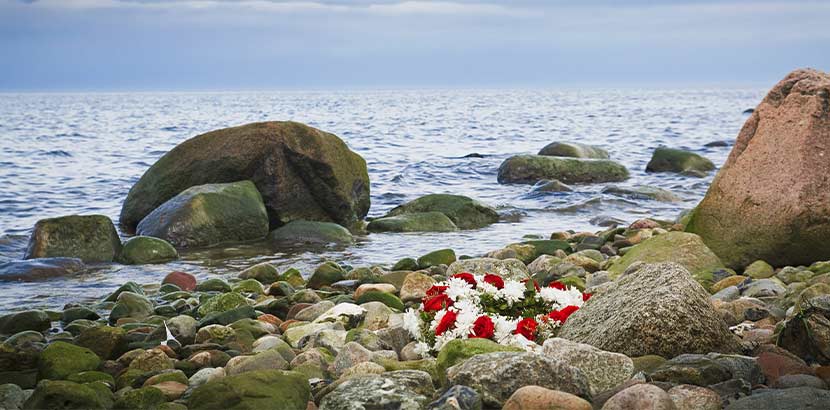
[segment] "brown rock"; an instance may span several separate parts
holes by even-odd
[[[618,393],[612,397],[603,405],[602,410],[677,410],[669,394],[660,388],[656,386],[648,384],[637,384]]]
[[[722,399],[715,391],[702,387],[684,384],[676,386],[667,391],[677,410],[720,410],[722,407]]]
[[[579,397],[569,393],[548,389],[538,386],[525,386],[515,391],[504,404],[502,410],[591,410],[592,406],[589,402]]]
[[[757,362],[766,378],[768,386],[772,384],[781,376],[793,374],[803,374],[814,375],[814,370],[803,361],[803,360],[783,349],[773,345],[764,345],[758,350],[762,350],[757,356]]]
[[[375,283],[371,284],[363,284],[358,287],[355,291],[353,296],[354,300],[358,300],[365,292],[374,291],[393,294],[397,292],[397,289],[394,285],[386,283]]]
[[[179,399],[184,393],[187,389],[187,385],[174,381],[166,381],[150,386],[159,390],[160,390],[168,401],[173,401]]]
[[[744,125],[726,162],[716,176],[705,197],[692,214],[686,230],[700,235],[711,249],[731,268],[741,268],[759,259],[776,266],[809,264],[814,261],[827,259],[830,254],[830,243],[826,239],[830,234],[830,161],[830,75],[811,69],[800,69],[793,72],[772,88]]]
[[[195,290],[197,283],[195,276],[187,273],[178,271],[174,271],[165,276],[161,284],[165,284],[169,283],[177,286],[184,291],[191,291]]]

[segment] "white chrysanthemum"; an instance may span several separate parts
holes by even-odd
[[[583,303],[582,294],[578,289],[571,287],[565,290],[547,287],[540,290],[539,295],[546,302],[556,304],[560,308],[573,305],[574,306],[581,307]]]
[[[421,324],[422,322],[420,317],[418,311],[410,308],[405,313],[403,317],[403,325],[404,329],[408,331],[415,339],[419,339],[422,337],[421,332]]]
[[[460,338],[466,338],[472,330],[475,320],[479,317],[480,313],[477,305],[467,300],[462,300],[453,307],[458,307],[458,313],[453,331],[456,336]]]
[[[516,302],[520,301],[524,298],[524,294],[526,287],[523,283],[516,281],[505,281],[504,288],[499,291],[499,292],[508,303],[509,306]]]
[[[477,282],[477,290],[483,293],[490,295],[494,297],[494,299],[498,299],[502,296],[498,294],[499,290],[493,285],[482,280]]]
[[[430,350],[430,346],[426,343],[422,342],[418,342],[414,347],[413,352],[414,350],[414,353],[420,356],[425,358],[429,356]]]
[[[443,309],[436,312],[434,317],[431,323],[430,324],[429,329],[433,331],[435,330],[443,317],[447,312],[447,309]]]
[[[448,332],[446,333],[445,333],[440,336],[436,336],[435,341],[433,348],[433,350],[438,351],[447,343],[457,338],[449,332]]]
[[[493,319],[495,328],[494,333],[494,337],[497,342],[502,343],[511,337],[516,329],[519,319],[510,319],[496,314],[495,318],[491,317]]]
[[[448,287],[445,292],[448,297],[455,302],[462,298],[466,297],[475,292],[472,285],[461,279],[457,278],[450,278],[447,282]]]

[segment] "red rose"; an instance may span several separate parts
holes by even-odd
[[[445,286],[433,285],[431,288],[426,291],[426,296],[429,297],[436,296],[444,293],[448,287],[449,286]],[[428,298],[423,298],[426,299]]]
[[[583,302],[587,301],[591,298],[592,294],[588,293],[583,293],[582,296]]]
[[[475,321],[473,325],[473,329],[469,335],[470,338],[490,338],[494,336],[494,325],[490,317],[483,315],[478,317]]]
[[[475,288],[477,285],[477,283],[474,278],[473,275],[467,272],[463,272],[450,276],[453,278],[457,278],[463,280],[474,287]]]
[[[425,298],[423,302],[424,306],[423,310],[426,312],[431,312],[440,310],[449,307],[453,305],[453,301],[445,294],[441,294],[431,297]]]
[[[457,314],[454,312],[448,310],[442,318],[436,328],[435,333],[437,337],[441,335],[455,325]]]
[[[551,312],[548,316],[551,320],[557,321],[561,323],[564,323],[572,313],[576,312],[579,308],[576,306],[571,305],[559,310],[555,310]]]
[[[502,278],[500,276],[488,273],[484,275],[483,281],[494,286],[495,288],[499,289],[503,289],[504,287],[504,282]]]
[[[549,286],[551,288],[562,290],[566,290],[566,285],[558,281],[554,281],[550,283]]]
[[[536,329],[538,325],[536,321],[532,318],[526,318],[518,322],[516,330],[515,329],[514,334],[519,334],[523,335],[526,339],[531,340],[535,340],[535,335]]]

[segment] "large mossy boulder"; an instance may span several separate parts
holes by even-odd
[[[100,364],[101,360],[93,351],[73,344],[61,341],[56,341],[45,348],[41,354],[39,364],[39,377],[42,379],[54,379],[56,380],[65,379],[70,375],[85,371],[96,370]]]
[[[498,183],[515,183],[534,184],[541,180],[558,180],[566,184],[587,183],[618,182],[628,179],[630,173],[623,165],[609,160],[596,160],[556,157],[537,155],[518,155],[509,158],[502,163],[498,171]]]
[[[128,239],[124,244],[118,261],[125,264],[150,264],[167,262],[173,260],[178,259],[178,253],[172,245],[163,239],[146,236],[138,236]]]
[[[0,316],[0,334],[11,335],[21,332],[30,330],[40,332],[50,329],[51,323],[50,318],[46,312],[39,310],[28,310]]]
[[[830,114],[827,91],[830,87],[830,75],[810,69],[795,70],[774,86],[745,123],[727,160],[713,181],[706,195],[690,216],[686,230],[700,235],[710,248],[731,268],[740,269],[757,260],[763,260],[774,266],[803,265],[830,258],[830,181],[827,177],[830,167],[825,153],[830,147]]]
[[[391,217],[409,214],[432,212],[439,212],[445,215],[460,229],[475,229],[484,227],[498,221],[500,215],[491,207],[466,196],[446,194],[430,194],[401,205],[388,212],[384,217]]]
[[[85,262],[111,262],[117,258],[121,250],[122,245],[114,225],[108,217],[101,215],[72,215],[68,216],[38,220],[30,237],[24,259],[60,257],[77,258]]]
[[[586,343],[603,350],[622,353],[630,357],[653,355],[673,357],[683,353],[707,353],[711,352],[734,353],[740,351],[739,342],[709,301],[709,295],[692,277],[687,269],[677,263],[661,263],[657,264],[644,264],[640,268],[621,277],[607,290],[596,294],[565,322],[557,336],[581,343]]]
[[[608,159],[609,155],[607,151],[597,146],[579,143],[569,142],[555,142],[545,146],[539,151],[538,155],[547,156],[567,157],[593,159]]]
[[[187,188],[198,185],[251,180],[262,195],[272,230],[294,220],[312,220],[333,222],[349,227],[366,215],[370,205],[368,172],[365,161],[335,135],[295,122],[261,122],[214,131],[194,137],[180,144],[157,161],[131,189],[121,211],[120,222],[127,230],[132,230],[149,213]]]
[[[206,383],[194,390],[187,403],[188,410],[212,410],[216,409],[237,410],[253,410],[273,408],[278,408],[286,410],[305,410],[310,396],[310,386],[308,380],[300,373],[291,371],[271,370],[259,370],[226,377]]]
[[[419,212],[385,217],[372,220],[367,227],[368,232],[448,232],[457,231],[458,228],[451,219],[441,212]]]
[[[83,384],[67,381],[60,381],[44,380],[39,383],[32,394],[24,404],[22,409],[31,410],[42,410],[46,409],[67,410],[102,410],[110,408],[113,403],[112,393],[104,389],[96,388],[91,384]]]
[[[683,150],[664,147],[657,147],[653,153],[651,159],[646,168],[646,172],[669,172],[682,173],[699,176],[715,169],[715,165],[709,160],[695,153]]]
[[[451,367],[464,361],[476,355],[504,351],[523,351],[521,348],[503,345],[488,339],[478,338],[472,338],[468,339],[455,339],[450,341],[443,346],[438,353],[437,358],[437,365],[440,372],[444,372]]]
[[[40,258],[0,263],[0,282],[5,281],[17,281],[28,282],[48,279],[70,275],[81,271],[86,267],[81,259],[76,258],[58,257],[53,258]]]
[[[202,185],[190,187],[167,201],[151,212],[139,222],[135,231],[140,235],[151,236],[164,239],[179,248],[200,247],[216,245],[221,243],[246,241],[265,237],[268,232],[268,218],[262,198],[255,185],[250,181],[240,181],[231,183]]]
[[[632,264],[636,262],[650,263],[667,262],[674,262],[681,265],[694,274],[725,267],[718,257],[706,245],[698,235],[682,232],[669,232],[648,239],[628,250],[622,258],[608,269],[612,276],[620,275]]]
[[[313,221],[297,220],[289,223],[273,231],[269,235],[269,239],[274,242],[285,244],[339,244],[344,245],[354,243],[354,238],[350,232],[345,228],[335,223]]]

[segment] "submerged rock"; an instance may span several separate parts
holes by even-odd
[[[715,165],[709,160],[697,154],[687,151],[662,147],[658,147],[654,152],[651,159],[646,168],[646,172],[670,172],[690,174],[694,176],[699,176],[715,169]]]
[[[24,259],[61,257],[78,258],[85,262],[111,262],[117,258],[121,250],[121,242],[112,221],[108,217],[101,215],[72,215],[39,220],[36,224],[30,238]]]
[[[0,281],[21,281],[25,282],[43,280],[69,275],[82,271],[85,267],[83,261],[77,258],[57,257],[52,258],[40,258],[0,263]]]
[[[458,228],[449,217],[440,212],[418,212],[416,213],[409,213],[396,216],[391,216],[374,219],[368,224],[367,229],[370,232],[448,232],[457,231]]]
[[[603,193],[639,200],[653,200],[663,202],[679,202],[683,200],[680,197],[668,190],[656,187],[649,186],[623,187],[612,185],[602,189]]]
[[[608,159],[609,157],[608,152],[600,147],[591,145],[571,142],[554,142],[544,147],[539,151],[538,155],[547,156],[572,157],[577,158],[600,159]]]
[[[443,194],[429,194],[394,208],[386,214],[384,218],[419,213],[440,212],[448,218],[460,229],[478,229],[497,222],[499,218],[498,213],[491,207],[466,196]]]
[[[146,236],[138,236],[128,239],[124,244],[119,259],[120,262],[126,264],[144,264],[161,263],[177,259],[179,254],[172,245],[163,239]]]
[[[121,211],[120,223],[129,230],[134,229],[141,220],[160,205],[192,186],[246,180],[251,180],[261,194],[264,201],[271,229],[298,219],[332,222],[345,226],[351,226],[366,215],[370,206],[368,174],[365,161],[335,135],[295,122],[261,122],[209,132],[185,141],[166,154],[149,169],[131,189]]]
[[[139,235],[152,236],[167,240],[175,246],[181,248],[210,246],[226,242],[237,242],[262,238],[268,234],[268,220],[262,198],[253,183],[248,180],[224,184],[210,184],[191,187],[172,198],[148,214],[138,225],[136,229]]]
[[[509,158],[503,162],[499,168],[498,177],[498,183],[517,183],[534,184],[543,179],[555,179],[567,184],[584,183],[618,182],[625,180],[629,177],[628,170],[621,164],[608,160],[591,160],[533,155],[518,155]]]
[[[562,338],[592,345],[600,349],[620,353],[633,357],[653,354],[665,357],[673,357],[683,353],[699,353],[718,352],[731,353],[739,351],[739,343],[728,329],[727,325],[708,300],[709,295],[692,277],[688,270],[675,263],[662,263],[641,266],[638,270],[620,277],[609,289],[595,295],[565,322],[558,335]]]
[[[273,231],[269,235],[269,239],[276,242],[298,244],[350,244],[354,242],[352,234],[345,228],[335,223],[299,220],[295,220]]]
[[[774,86],[745,123],[727,160],[712,183],[705,197],[691,215],[685,230],[699,234],[711,249],[730,267],[739,269],[758,259],[776,266],[809,264],[817,260],[826,260],[830,255],[830,206],[830,182],[827,178],[830,168],[825,153],[830,147],[827,129],[830,125],[830,75],[810,69],[795,70]]]

